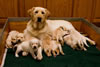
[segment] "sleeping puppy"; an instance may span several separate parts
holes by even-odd
[[[14,45],[17,44],[17,35],[20,33],[16,31],[11,31],[8,36],[6,42],[6,48],[13,48]]]
[[[9,48],[13,48],[14,46],[15,45],[24,41],[25,39],[24,34],[22,33],[20,33],[16,31],[11,31],[8,36],[8,37],[6,41],[6,47]]]
[[[69,33],[66,28],[67,27],[61,26],[60,27],[56,29],[53,33],[53,39],[56,40],[58,40],[56,41],[61,43],[61,45],[65,45],[64,44],[63,36],[65,36],[69,34]]]
[[[30,53],[35,60],[37,58],[35,54],[36,52],[36,55],[39,47],[40,47],[39,40],[35,38],[32,39],[27,41],[25,41],[20,44],[14,46],[18,48],[17,49],[15,53],[15,56],[18,57],[19,57],[18,53],[22,51],[28,53]]]
[[[82,50],[86,51],[87,49],[85,48],[85,45],[86,45],[86,47],[89,47],[88,44],[86,43],[86,41],[84,43],[81,42],[80,43],[77,41],[77,38],[78,36],[73,36],[74,32],[73,30],[69,30],[68,32],[69,32],[69,35],[67,35],[63,37],[64,41],[67,45],[69,45],[71,48],[73,48],[73,49]],[[91,45],[95,45],[95,42],[90,39],[89,38],[85,37],[87,41],[88,40],[91,43]],[[84,44],[86,44],[84,45]],[[80,44],[81,43],[81,44]],[[78,48],[79,47],[79,48]]]
[[[64,54],[60,43],[55,40],[53,40],[51,36],[49,34],[45,34],[45,35],[41,41],[42,47],[44,51],[48,57],[53,55],[50,54],[52,53],[55,58],[57,55],[59,55],[60,52],[63,56]]]
[[[20,43],[24,41],[25,39],[25,37],[23,33],[18,33],[17,36],[17,42]]]

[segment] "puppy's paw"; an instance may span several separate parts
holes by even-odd
[[[42,60],[44,58],[41,56],[36,58],[38,59],[36,60]]]
[[[52,55],[48,53],[47,55],[48,57],[52,56]]]
[[[19,57],[18,53],[17,55],[16,53],[15,57]]]
[[[88,38],[85,39],[89,41],[91,45],[96,45],[95,41],[92,40]]]
[[[82,50],[87,51],[87,49],[85,48]]]
[[[27,56],[29,54],[26,52],[22,52],[22,56]]]
[[[32,58],[36,59],[38,57],[35,56]]]
[[[96,45],[95,41],[90,41],[91,45]]]
[[[57,55],[54,55],[55,58]]]
[[[63,51],[60,53],[63,55],[65,55]]]

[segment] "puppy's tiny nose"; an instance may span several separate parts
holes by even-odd
[[[36,46],[34,46],[34,49],[36,49]]]
[[[38,17],[38,22],[41,22],[42,18],[40,17]]]
[[[21,40],[18,40],[18,42],[21,42]]]

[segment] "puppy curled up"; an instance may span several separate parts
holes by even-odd
[[[16,48],[17,46],[17,49],[15,53],[15,56],[18,57],[19,57],[18,53],[22,51],[25,53],[26,51],[26,53],[30,53],[35,60],[37,57],[36,55],[39,47],[40,47],[39,40],[37,38],[33,38],[33,39],[26,41],[25,41],[20,44],[15,45]],[[36,53],[36,54],[35,55],[35,53]]]
[[[9,32],[6,42],[6,48],[13,48],[13,47],[17,42],[17,36],[19,33],[19,32],[14,30],[14,31]]]
[[[66,28],[67,27],[61,26],[60,27],[53,31],[53,39],[56,40],[58,40],[56,41],[61,43],[61,45],[64,45],[64,41],[62,37],[69,34],[69,33]]]
[[[42,39],[41,41],[42,47],[44,51],[49,58],[50,55],[51,57],[53,53],[54,58],[55,57],[61,53],[63,56],[64,54],[64,53],[62,49],[61,44],[55,40],[53,40],[51,36],[49,34],[45,34],[45,35]],[[51,53],[52,53],[52,54],[51,55]]]
[[[25,39],[24,34],[22,33],[17,32],[19,31],[11,31],[8,36],[6,42],[6,48],[12,48],[17,44],[23,42]]]

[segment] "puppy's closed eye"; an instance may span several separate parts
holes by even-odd
[[[61,26],[60,28],[64,31],[64,28]]]
[[[15,40],[17,39],[13,39],[11,40]]]

